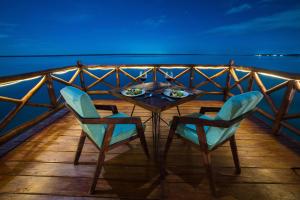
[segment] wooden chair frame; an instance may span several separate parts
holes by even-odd
[[[151,158],[150,157],[145,137],[144,133],[144,129],[142,125],[141,118],[137,117],[115,118],[83,118],[74,110],[67,104],[65,104],[72,112],[79,121],[83,124],[107,124],[108,126],[105,132],[102,145],[99,149],[98,145],[89,137],[89,135],[82,130],[75,157],[74,161],[74,165],[77,165],[83,148],[86,137],[88,137],[100,152],[98,156],[97,165],[94,174],[91,186],[88,194],[93,194],[95,191],[97,180],[101,172],[104,162],[105,158],[105,154],[107,151],[117,147],[123,144],[126,144],[135,139],[139,138],[147,158]],[[125,140],[116,143],[111,145],[110,144],[114,129],[116,124],[135,124],[137,131],[137,135],[131,137]],[[113,114],[117,114],[119,109],[114,105],[95,105],[97,110],[110,110]]]
[[[210,150],[208,148],[204,126],[210,126],[215,127],[228,128],[244,119],[254,112],[256,109],[247,112],[240,116],[228,121],[224,120],[210,120],[184,116],[180,117],[181,116],[174,116],[170,129],[164,152],[163,156],[162,173],[162,178],[164,178],[166,172],[165,167],[165,163],[167,155],[169,149],[174,135],[178,125],[181,123],[186,124],[195,124],[200,146],[184,138],[177,134],[178,137],[195,145],[202,151],[202,157],[205,169],[208,176],[211,190],[212,194],[216,197],[216,188],[213,173],[211,161],[211,152],[216,149],[221,145],[230,140],[230,145],[235,166],[236,170],[236,174],[240,174],[241,172],[240,164],[239,160],[237,147],[235,138],[235,134]],[[221,109],[218,107],[202,107],[199,113],[203,114],[206,112],[217,112]]]

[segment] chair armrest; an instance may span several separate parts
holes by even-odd
[[[179,123],[188,124],[193,124],[201,126],[206,126],[221,127],[226,128],[230,126],[229,123],[231,121],[219,120],[211,120],[198,118],[192,117],[183,117],[175,116],[173,120],[174,123],[176,121],[179,125]]]
[[[141,119],[138,117],[130,117],[112,118],[84,118],[80,117],[79,120],[84,124],[132,124],[141,125]]]
[[[95,108],[98,110],[108,110],[112,111],[113,114],[117,114],[118,112],[118,110],[116,106],[114,105],[101,105],[95,104]]]
[[[201,107],[199,113],[204,114],[207,112],[217,112],[222,108],[220,107]]]
[[[129,117],[111,118],[85,118],[80,116],[72,107],[67,104],[65,104],[67,108],[69,108],[71,111],[80,122],[84,124],[135,124],[138,126],[142,126],[142,122],[140,117]]]
[[[227,128],[239,122],[250,115],[251,114],[255,111],[257,110],[255,109],[252,110],[247,112],[242,115],[231,120],[213,120],[203,119],[199,118],[182,116],[183,117],[178,116],[174,116],[172,124],[175,123],[176,123],[176,127],[179,123],[188,124],[194,124],[200,126],[207,126],[218,127]]]
[[[90,124],[107,124],[108,126],[105,132],[101,149],[106,152],[109,148],[111,139],[112,138],[114,129],[116,124],[135,124],[136,126],[137,133],[139,136],[140,131],[144,131],[143,128],[141,118],[137,117],[126,117],[124,118],[81,118],[81,122],[83,123]]]

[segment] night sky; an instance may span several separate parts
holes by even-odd
[[[54,0],[49,1],[43,0],[36,1],[24,0],[0,0],[0,55],[58,54],[116,53],[197,53],[220,54],[244,54],[267,53],[300,53],[300,0],[259,0],[255,1],[221,0],[217,1],[181,0],[107,0],[88,1]]]

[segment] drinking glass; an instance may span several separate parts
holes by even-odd
[[[173,79],[173,72],[171,71],[166,71],[165,76],[166,81],[170,84],[167,85],[171,86],[171,83]]]
[[[145,86],[144,82],[145,82],[147,78],[147,73],[144,71],[140,71],[140,75],[139,73],[140,77],[141,82],[142,80],[143,85],[143,89],[146,89],[144,88]]]

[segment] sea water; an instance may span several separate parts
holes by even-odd
[[[81,63],[86,65],[91,64],[217,64],[228,64],[230,59],[234,60],[236,65],[251,66],[268,69],[275,70],[300,73],[300,57],[276,56],[265,56],[243,55],[104,55],[102,56],[74,56],[40,57],[0,57],[0,76],[11,75],[42,70],[71,65],[75,65],[77,61],[81,61]]]

